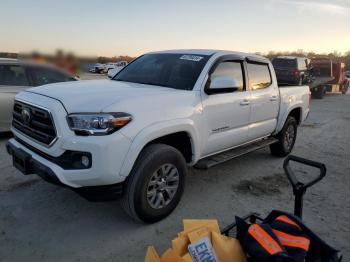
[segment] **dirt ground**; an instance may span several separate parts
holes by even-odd
[[[5,143],[9,136],[1,136],[0,141],[0,261],[136,261],[143,261],[147,245],[153,245],[162,253],[170,244],[171,239],[182,229],[182,218],[217,218],[222,227],[233,221],[235,215],[243,215],[252,211],[259,211],[263,216],[273,209],[292,211],[293,205],[292,191],[284,175],[282,164],[283,160],[270,155],[267,148],[236,159],[206,171],[191,169],[188,178],[187,185],[183,199],[174,213],[161,222],[151,225],[138,224],[130,220],[121,209],[118,202],[96,203],[88,202],[69,190],[46,183],[34,175],[24,177],[12,167],[11,159],[5,151]],[[345,259],[350,256],[350,229],[349,225],[350,207],[350,175],[350,95],[337,95],[328,95],[322,100],[312,100],[312,110],[308,119],[299,130],[297,141],[293,154],[322,162],[327,165],[328,172],[326,178],[307,192],[304,205],[304,220],[309,226],[329,243],[343,252]],[[300,176],[306,180],[310,174],[306,168],[295,166]]]

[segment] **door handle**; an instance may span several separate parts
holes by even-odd
[[[270,101],[275,101],[279,98],[275,95],[274,95],[270,97]]]
[[[242,106],[246,106],[250,104],[250,101],[246,99],[244,99],[244,100],[240,102],[241,107]]]

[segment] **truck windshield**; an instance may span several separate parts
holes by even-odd
[[[202,55],[180,54],[173,54],[166,53],[162,54],[147,54],[140,57],[127,66],[114,77],[113,80],[159,86],[185,90],[192,90],[199,76],[210,56]]]
[[[272,63],[275,68],[297,68],[296,59],[288,59],[276,58],[272,60]]]

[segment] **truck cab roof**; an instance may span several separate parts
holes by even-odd
[[[202,55],[209,56],[218,55],[216,56],[232,55],[237,56],[237,59],[243,59],[241,60],[249,59],[254,61],[261,62],[269,63],[270,61],[266,58],[262,56],[250,53],[241,52],[235,51],[222,50],[208,49],[175,49],[173,50],[169,50],[161,51],[151,52],[148,54],[163,53],[183,54],[194,55]]]

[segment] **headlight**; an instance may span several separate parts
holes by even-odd
[[[69,127],[79,135],[106,135],[112,133],[121,128],[129,123],[132,119],[131,115],[124,113],[92,113],[88,114],[82,113],[72,114],[68,115],[67,119]]]

